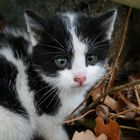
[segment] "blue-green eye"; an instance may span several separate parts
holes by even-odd
[[[97,56],[93,55],[89,54],[91,55],[87,55],[86,59],[86,63],[90,65],[94,65],[97,61]]]
[[[66,67],[68,62],[66,58],[63,58],[59,57],[61,58],[57,58],[55,59],[55,63],[59,68],[63,68],[62,69]]]

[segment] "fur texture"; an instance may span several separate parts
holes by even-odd
[[[67,13],[51,17],[44,19],[31,11],[26,11],[25,16],[28,32],[29,30],[30,41],[23,35],[9,31],[8,32],[0,33],[0,64],[1,68],[0,73],[0,123],[1,121],[0,130],[0,136],[2,136],[3,140],[31,140],[36,133],[44,137],[45,140],[68,140],[69,138],[62,124],[66,117],[81,103],[89,89],[96,84],[105,73],[104,65],[106,64],[107,60],[109,46],[109,42],[113,28],[116,15],[116,10],[112,10],[100,16],[96,17],[88,17],[72,13]],[[8,118],[12,115],[12,120]]]

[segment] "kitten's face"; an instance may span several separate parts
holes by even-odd
[[[42,75],[46,81],[53,85],[61,89],[67,90],[70,89],[81,89],[86,87],[88,88],[92,86],[104,75],[105,71],[104,65],[106,61],[108,53],[109,46],[109,42],[113,28],[116,15],[116,11],[112,10],[99,17],[87,17],[74,14],[64,14],[60,16],[51,17],[45,20],[30,11],[26,11],[26,19],[31,38],[31,41],[34,46],[34,50],[32,58],[34,63],[39,69],[42,73]]]

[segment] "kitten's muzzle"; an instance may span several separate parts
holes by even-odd
[[[86,76],[83,74],[78,74],[74,77],[74,81],[80,85],[78,86],[82,86],[86,80]]]

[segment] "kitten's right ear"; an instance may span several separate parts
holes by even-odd
[[[41,33],[44,29],[44,21],[40,16],[33,12],[29,10],[26,10],[25,13],[25,20],[27,25],[27,29],[29,33],[31,41],[31,42],[33,46],[37,44],[40,38]]]

